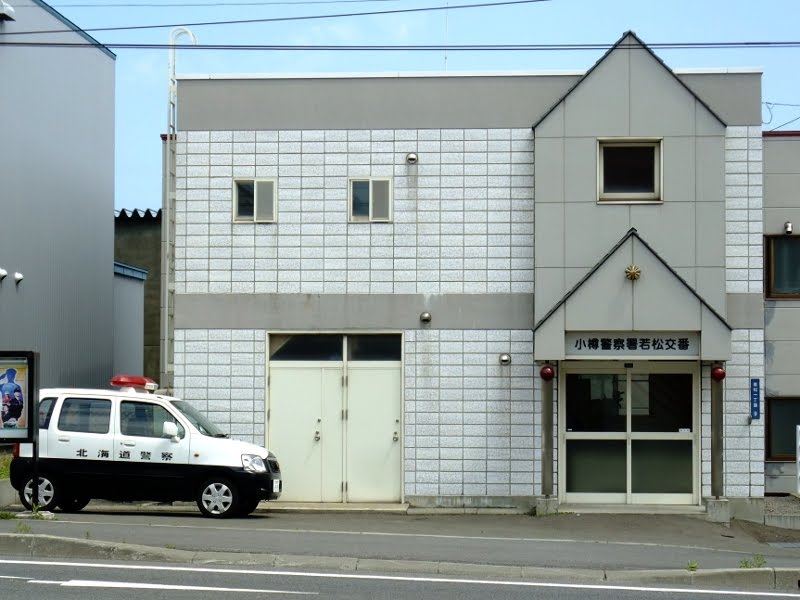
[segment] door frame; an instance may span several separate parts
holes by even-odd
[[[328,334],[344,336],[343,341],[342,369],[343,377],[348,378],[348,336],[388,334],[400,336],[400,387],[399,406],[400,422],[399,426],[400,444],[400,504],[405,503],[405,408],[406,404],[405,387],[405,331],[399,330],[375,329],[357,330],[300,330],[264,332],[265,348],[265,368],[264,389],[265,407],[264,446],[269,448],[268,443],[270,424],[270,412],[272,401],[270,393],[270,371],[271,367],[270,352],[270,335],[323,335]],[[347,480],[346,447],[346,431],[347,423],[344,421],[342,432],[343,436],[342,453],[343,477]],[[348,391],[348,385],[343,388],[342,409],[347,411],[349,402]],[[348,492],[342,491],[342,503],[348,503]]]
[[[558,377],[558,498],[560,503],[590,503],[640,505],[664,504],[673,505],[701,505],[701,466],[702,444],[701,405],[701,366],[699,361],[614,361],[572,360],[561,362]],[[631,432],[631,403],[627,401],[626,430],[622,432],[566,432],[566,380],[568,374],[626,374],[626,397],[630,398],[630,379],[627,374],[688,373],[692,375],[692,429],[691,433],[655,432]],[[692,440],[692,493],[682,494],[635,494],[631,492],[631,440]],[[567,493],[566,486],[567,467],[566,454],[566,439],[591,439],[624,440],[626,444],[626,493]]]

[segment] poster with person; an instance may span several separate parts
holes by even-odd
[[[24,439],[28,438],[29,403],[33,400],[30,395],[30,366],[26,357],[18,357],[0,356],[0,425],[0,438]]]

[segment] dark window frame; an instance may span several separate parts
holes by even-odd
[[[598,138],[597,143],[597,203],[602,204],[660,204],[664,202],[663,149],[663,140],[659,138]],[[604,157],[605,148],[652,148],[654,152],[653,163],[653,192],[605,192]]]
[[[778,400],[792,400],[800,403],[800,396],[776,396],[772,397],[765,397],[766,411],[765,436],[765,460],[768,462],[795,462],[798,458],[794,455],[772,455],[771,451],[772,445],[772,433],[771,418],[773,407],[773,401]]]
[[[790,300],[800,300],[800,292],[794,293],[786,293],[774,291],[774,256],[773,241],[777,239],[791,239],[792,243],[800,245],[800,237],[794,237],[784,234],[780,235],[764,235],[764,290],[766,298],[770,299],[779,300],[787,299]],[[797,259],[800,260],[800,254]]]

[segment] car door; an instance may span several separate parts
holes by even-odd
[[[156,402],[145,399],[121,399],[119,407],[119,417],[116,424],[114,460],[120,473],[124,473],[126,494],[132,499],[174,500],[187,495],[187,474],[190,446],[188,432],[182,420],[166,407]],[[177,442],[162,436],[164,422],[176,423],[179,432]]]
[[[112,399],[95,396],[67,396],[62,398],[55,423],[50,420],[47,431],[46,467],[52,469],[62,481],[64,487],[89,496],[96,496],[94,488],[114,485],[113,452],[113,438],[111,434],[111,422],[114,409]]]

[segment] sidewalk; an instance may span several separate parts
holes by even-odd
[[[281,569],[317,569],[356,572],[411,573],[463,577],[494,577],[555,582],[565,581],[602,584],[642,584],[784,590],[800,593],[800,532],[735,521],[728,526],[709,522],[699,515],[567,514],[538,517],[499,511],[476,511],[471,514],[432,510],[418,511],[403,505],[328,505],[265,503],[248,519],[216,520],[201,519],[195,505],[117,504],[94,502],[76,516],[57,512],[52,523],[29,521],[32,533],[20,533],[13,519],[0,529],[0,554],[32,557],[228,565]],[[766,562],[765,568],[738,568],[742,559],[757,567],[761,555]],[[119,538],[102,527],[124,531],[125,544]]]

